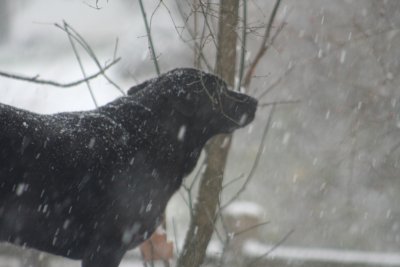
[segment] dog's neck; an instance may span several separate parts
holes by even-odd
[[[193,118],[188,118],[173,110],[173,114],[169,114],[164,111],[160,111],[158,115],[158,126],[165,136],[168,136],[167,140],[173,147],[179,149],[176,152],[183,156],[184,160],[182,168],[182,178],[191,173],[195,167],[205,144],[211,136],[208,136],[195,130],[193,126],[196,122],[191,120]]]
[[[150,117],[152,112],[151,109],[132,101],[126,97],[122,97],[117,99],[110,103],[98,108],[97,112],[109,118],[126,129],[126,130],[131,133],[138,130],[137,129],[142,126],[140,124],[144,121],[143,118]]]
[[[110,103],[99,108],[98,112],[108,117],[123,127],[130,135],[134,136],[133,140],[142,140],[144,146],[161,147],[165,144],[155,144],[153,140],[160,140],[159,135],[161,134],[165,136],[165,142],[169,142],[172,146],[178,149],[177,153],[183,153],[184,162],[180,179],[188,175],[194,169],[199,158],[203,147],[211,136],[207,134],[194,131],[190,119],[181,117],[179,113],[170,114],[164,110],[147,108],[132,101],[126,98],[120,98]],[[143,120],[144,117],[149,119]],[[138,145],[137,143],[131,145]]]

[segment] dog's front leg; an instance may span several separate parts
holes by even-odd
[[[119,246],[113,246],[112,244],[108,244],[102,243],[104,244],[97,244],[86,251],[83,258],[82,263],[82,267],[118,267],[126,251]]]

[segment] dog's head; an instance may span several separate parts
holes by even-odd
[[[247,95],[230,90],[225,82],[217,76],[194,69],[185,68],[183,69],[176,69],[166,73],[157,78],[145,82],[128,90],[128,95],[135,97],[151,96],[152,99],[157,99],[163,109],[159,111],[173,116],[176,112],[185,118],[191,130],[208,135],[213,135],[221,133],[230,133],[236,129],[243,127],[250,123],[254,118],[257,106],[257,100]]]

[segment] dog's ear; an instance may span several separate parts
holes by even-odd
[[[138,92],[147,87],[148,84],[149,86],[149,80],[146,81],[140,84],[134,86],[130,88],[127,92],[128,95],[132,95]]]

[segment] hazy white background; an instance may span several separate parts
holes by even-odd
[[[277,17],[276,27],[285,20],[287,24],[260,65],[249,92],[255,96],[276,81],[281,80],[274,90],[260,101],[300,100],[299,103],[278,106],[258,170],[241,199],[258,203],[262,208],[262,218],[271,223],[260,229],[260,241],[267,243],[277,242],[291,229],[295,230],[284,245],[382,252],[398,252],[400,248],[400,192],[399,164],[400,150],[395,147],[400,143],[399,83],[400,59],[400,2],[395,0],[336,1],[288,0],[283,2]],[[142,17],[136,1],[99,1],[100,11],[90,7],[96,1],[66,0],[3,0],[0,6],[1,29],[0,36],[0,70],[66,82],[80,79],[82,75],[65,34],[52,25],[66,20],[87,40],[103,63],[113,59],[115,40],[119,39],[118,54],[123,61],[109,71],[110,76],[125,89],[155,74],[149,53]],[[64,89],[21,82],[0,77],[0,102],[42,113],[94,108],[85,84],[74,88]],[[152,32],[162,70],[192,65],[192,51],[179,37],[171,17],[177,26],[184,26],[173,1],[164,1],[172,14],[164,7],[156,8],[158,0],[145,1],[148,16],[152,16]],[[268,108],[259,109],[255,125],[237,132],[226,177],[228,181],[248,172],[259,145],[261,130],[267,118]],[[173,217],[179,227],[178,237],[183,239],[188,218],[187,209],[179,194],[171,203],[168,213],[170,223]],[[250,22],[256,26],[267,22],[273,1],[251,0],[249,4]],[[103,104],[119,96],[119,92],[101,77],[92,82],[97,100]],[[254,55],[260,40],[258,34],[249,34],[248,59]],[[98,71],[89,59],[84,57],[87,74]],[[227,190],[224,200],[240,186],[239,182]],[[210,45],[209,62],[214,62]]]

